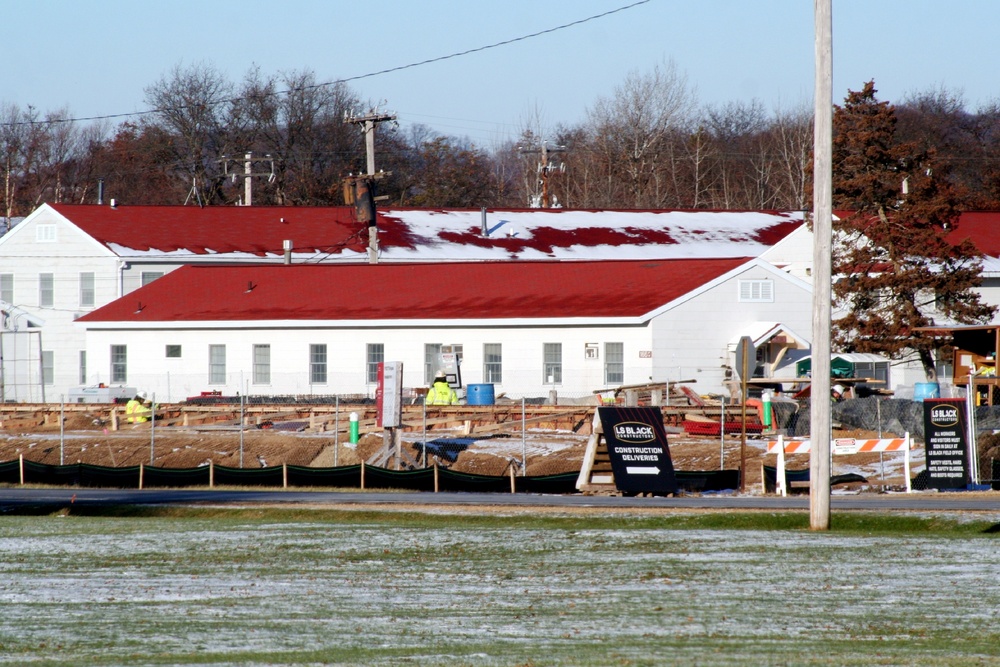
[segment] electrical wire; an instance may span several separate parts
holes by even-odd
[[[435,63],[505,46],[563,30],[606,17],[650,2],[652,0],[639,0],[630,4],[595,15],[533,33],[462,51],[341,79],[269,93],[265,97],[272,97],[307,91],[365,79]],[[56,118],[37,121],[20,121],[0,123],[0,127],[11,127],[29,125],[51,125],[77,122],[107,120],[144,116],[172,111],[179,111],[194,107],[201,108],[242,101],[249,98],[242,96],[237,96],[208,102],[146,110],[134,112],[69,118]]]

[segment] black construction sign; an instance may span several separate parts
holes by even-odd
[[[924,399],[924,414],[926,465],[928,473],[928,487],[942,489],[965,488],[968,482],[966,422],[964,399]]]
[[[599,407],[598,412],[614,476],[617,489],[626,493],[644,493],[671,494],[678,490],[663,424],[663,417],[660,407]]]

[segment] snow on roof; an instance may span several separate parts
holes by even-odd
[[[803,224],[803,212],[753,211],[612,211],[553,209],[487,210],[485,229],[481,210],[399,209],[378,212],[380,261],[412,261],[534,259],[630,259],[756,257]],[[51,207],[119,256],[135,258],[211,259],[215,261],[282,257],[284,240],[293,241],[293,257],[300,261],[361,260],[367,256],[368,227],[355,221],[351,207],[255,207],[107,206],[55,204]]]
[[[743,258],[642,261],[558,262],[487,262],[303,265],[266,264],[221,266],[187,265],[77,320],[85,325],[104,322],[127,323],[251,321],[350,321],[500,319],[561,319],[640,318],[752,260]]]

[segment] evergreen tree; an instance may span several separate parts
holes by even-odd
[[[850,91],[842,107],[835,107],[833,151],[834,207],[852,212],[834,223],[835,239],[833,265],[835,303],[840,307],[833,323],[834,344],[846,351],[876,353],[898,359],[917,354],[930,381],[936,380],[934,352],[944,343],[915,329],[933,325],[981,323],[990,320],[995,308],[981,303],[976,289],[981,281],[982,256],[969,239],[955,245],[947,239],[959,221],[958,194],[947,178],[946,168],[935,160],[934,152],[919,150],[915,144],[900,142],[896,136],[896,115],[894,106],[876,99],[874,81],[866,83],[861,91]]]

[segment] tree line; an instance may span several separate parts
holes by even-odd
[[[812,108],[768,109],[757,100],[700,106],[693,87],[670,61],[643,72],[632,73],[609,94],[594,101],[579,124],[546,127],[539,117],[521,120],[518,138],[486,147],[461,137],[441,135],[420,124],[403,130],[382,122],[376,134],[377,167],[390,175],[378,182],[378,192],[392,206],[447,207],[524,207],[540,205],[601,209],[810,209]],[[2,217],[25,215],[44,202],[96,203],[99,181],[106,197],[133,204],[240,204],[244,190],[244,155],[254,154],[254,205],[343,205],[343,178],[365,172],[365,144],[360,128],[344,119],[369,107],[344,83],[321,84],[310,70],[268,76],[254,67],[235,83],[209,65],[178,66],[145,89],[144,102],[152,111],[120,121],[73,122],[69,108],[42,112],[29,105],[0,104],[0,165],[4,180]],[[965,209],[1000,208],[1000,102],[969,112],[959,93],[940,89],[912,95],[895,106],[896,140],[934,152],[935,162],[948,170],[948,181]]]

